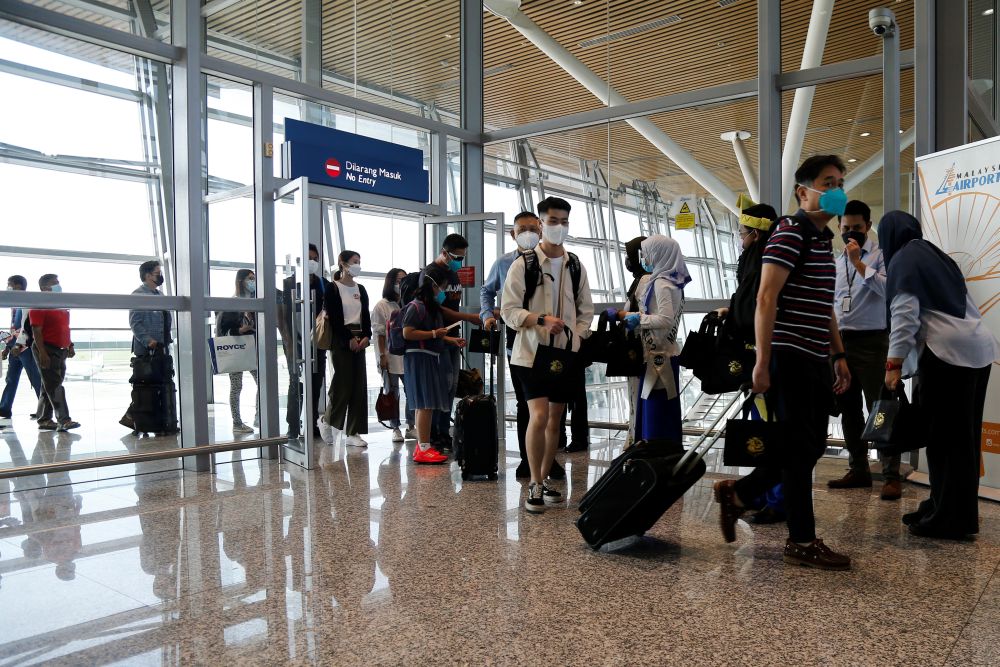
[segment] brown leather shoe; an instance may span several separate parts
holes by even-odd
[[[861,488],[868,488],[872,487],[872,480],[870,474],[866,475],[857,472],[853,470],[849,470],[843,478],[830,480],[827,483],[829,488],[836,489]]]
[[[901,498],[902,492],[902,484],[900,480],[892,479],[885,481],[881,491],[881,500],[897,500]]]
[[[737,506],[733,480],[722,480],[715,483],[713,487],[715,499],[720,506],[720,526],[724,539],[728,543],[734,542],[736,538],[736,522],[744,512],[745,508]]]
[[[788,539],[786,543],[783,558],[786,563],[810,567],[825,570],[849,570],[851,566],[851,560],[848,556],[835,553],[825,545],[821,539],[816,539],[807,546],[802,546]]]

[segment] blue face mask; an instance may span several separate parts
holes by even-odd
[[[454,259],[449,260],[449,268],[453,271],[457,271],[462,268],[463,264],[463,260]]]
[[[653,273],[653,266],[645,262],[642,262],[641,265],[642,269],[648,273]]]
[[[444,291],[439,291],[435,296],[436,300],[438,304],[444,304],[444,303],[446,299],[446,295]]]
[[[51,286],[50,291],[56,293],[61,293],[62,289],[61,285],[56,284],[56,285]]]
[[[803,186],[815,192],[820,192],[819,205],[821,210],[832,216],[843,216],[848,199],[845,191],[841,187],[831,189],[821,192],[808,186]]]

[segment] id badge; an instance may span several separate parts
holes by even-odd
[[[852,297],[847,296],[842,299],[842,312],[846,313],[850,312],[852,303]]]

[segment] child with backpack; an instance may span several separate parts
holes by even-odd
[[[419,280],[414,298],[398,314],[394,313],[390,321],[390,353],[394,353],[402,343],[404,355],[404,384],[407,400],[414,408],[418,442],[414,450],[414,462],[422,464],[438,464],[447,462],[448,458],[430,444],[432,418],[435,411],[451,409],[451,397],[446,375],[440,371],[440,357],[447,352],[446,346],[465,347],[466,339],[450,335],[453,330],[443,326],[441,306],[446,294],[448,276],[444,270],[432,265],[426,269]]]

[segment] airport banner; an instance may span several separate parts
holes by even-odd
[[[944,250],[956,261],[965,275],[969,292],[993,334],[1000,340],[1000,136],[916,158],[919,195],[919,215],[925,238]],[[1000,364],[994,364],[985,407],[982,441],[981,485],[1000,490]]]
[[[424,156],[421,150],[314,124],[285,118],[285,141],[282,147],[282,173],[284,178],[293,179],[305,176],[313,183],[425,203],[429,200],[429,173],[424,168]]]

